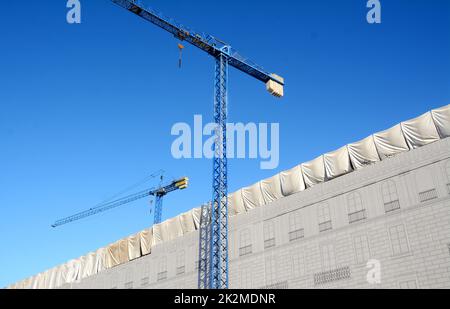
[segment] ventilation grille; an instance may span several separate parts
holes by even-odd
[[[329,283],[343,280],[351,278],[351,272],[349,267],[347,266],[348,267],[344,267],[329,271],[318,273],[314,275],[314,283],[316,286],[323,285]]]
[[[426,202],[438,198],[436,189],[433,189],[431,190],[420,193],[419,192],[419,197],[421,203]]]
[[[351,214],[349,214],[349,222],[350,224],[358,222],[366,219],[366,210],[362,210]]]
[[[395,211],[400,209],[400,205],[399,200],[397,200],[387,203],[386,202],[384,206],[385,208],[385,212],[387,213]]]

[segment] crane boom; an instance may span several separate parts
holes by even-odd
[[[161,187],[148,189],[113,201],[101,204],[95,207],[90,209],[57,221],[51,226],[54,228],[76,221],[122,206],[130,203],[150,196],[154,196],[157,200],[156,204],[162,207],[162,197],[174,191],[178,190],[182,190],[188,187],[187,186],[188,178],[183,178],[172,182],[171,183]],[[161,209],[155,209],[155,224],[161,223]]]
[[[131,0],[111,0],[112,2],[163,29],[170,33],[180,40],[189,42],[192,45],[202,50],[215,58],[219,57],[223,52],[223,47],[228,47],[228,64],[245,73],[267,84],[271,81],[280,86],[284,86],[284,79],[276,75],[268,72],[250,60],[242,56],[235,50],[227,44],[220,40],[210,35],[196,32],[176,22],[149,8],[145,8],[141,1]],[[278,96],[282,96],[282,93]]]

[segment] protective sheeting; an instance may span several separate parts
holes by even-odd
[[[57,273],[58,269],[56,267],[52,269],[48,271],[47,270],[46,281],[46,289],[54,289],[56,286],[56,281]]]
[[[89,253],[89,254],[81,258],[80,257],[81,263],[81,278],[83,279],[93,275],[97,273],[95,267],[96,253]]]
[[[96,274],[106,270],[106,249],[104,248],[99,248],[95,253],[95,260],[94,273]]]
[[[152,247],[155,246],[162,244],[164,240],[163,239],[163,225],[161,224],[157,224],[153,226],[153,234],[152,243]]]
[[[314,160],[303,164],[301,166],[304,180],[307,187],[308,188],[312,187],[316,185],[325,181],[325,167],[324,156],[320,156]]]
[[[264,180],[260,183],[262,195],[266,205],[275,201],[282,198],[283,196],[281,189],[280,175],[279,174],[268,179]]]
[[[81,268],[81,264],[79,260],[72,260],[66,264],[67,268],[66,278],[65,282],[68,283],[73,283],[79,280],[80,272]]]
[[[306,190],[306,186],[304,181],[303,176],[302,170],[300,164],[292,169],[280,173],[280,181],[282,194],[285,196],[289,196],[296,193]]]
[[[153,228],[152,228],[141,231],[139,234],[140,238],[141,251],[142,257],[151,253],[151,249],[153,241]]]
[[[141,257],[141,253],[140,236],[141,235],[138,234],[128,237],[127,241],[128,253],[128,258],[130,261]]]
[[[450,105],[446,106],[432,111],[432,116],[436,127],[438,131],[441,138],[445,138],[450,137]]]
[[[399,153],[409,151],[409,148],[404,136],[401,125],[400,124],[388,130],[375,134],[374,137],[376,147],[382,161],[383,159],[389,158]]]
[[[354,169],[358,170],[375,163],[380,161],[380,160],[373,136],[371,136],[363,140],[355,143],[353,143],[348,145],[348,150],[351,162]]]
[[[193,220],[195,225],[195,229],[198,230],[200,227],[201,211],[201,207],[193,209],[192,216],[193,214]]]
[[[107,247],[106,254],[106,268],[109,269],[119,265],[120,263],[120,244],[121,243],[117,242],[113,244],[112,244]]]
[[[230,195],[228,199],[229,201],[229,208],[230,216],[234,216],[245,213],[246,211],[242,195],[242,190],[240,190]]]
[[[247,211],[260,207],[265,205],[265,203],[261,189],[261,187],[260,183],[255,184],[255,185],[242,189],[242,196],[244,205]]]
[[[171,241],[179,237],[183,236],[183,231],[181,223],[179,217],[177,217],[170,219],[163,223],[163,225],[167,226],[163,229],[163,231],[167,231],[167,234],[163,235],[163,241]]]
[[[193,215],[194,210],[190,210],[189,212],[184,213],[179,216],[179,219],[181,224],[183,235],[190,233],[196,230]]]
[[[58,266],[58,270],[55,282],[55,287],[59,287],[63,285],[68,281],[66,281],[67,275],[67,265],[65,264]],[[34,283],[34,280],[33,281]]]
[[[412,120],[401,123],[404,135],[410,149],[416,149],[437,141],[440,140],[440,137],[433,120],[431,112],[429,112],[421,116]]]
[[[351,165],[348,149],[346,145],[338,150],[324,155],[325,170],[326,174],[326,179],[331,180],[348,173],[354,170]]]

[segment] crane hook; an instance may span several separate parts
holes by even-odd
[[[182,66],[182,52],[185,47],[182,44],[178,43],[178,47],[180,52],[179,59],[179,68],[183,67]]]

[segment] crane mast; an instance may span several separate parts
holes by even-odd
[[[228,44],[210,35],[196,32],[153,10],[145,7],[142,1],[132,0],[111,0],[112,2],[163,29],[175,36],[178,40],[185,41],[207,53],[215,59],[215,78],[214,82],[215,92],[214,99],[214,120],[216,124],[214,150],[215,156],[213,160],[213,193],[211,205],[202,207],[199,247],[199,270],[198,285],[200,289],[225,289],[229,288],[228,231],[228,181],[226,135],[227,111],[227,95],[228,73],[229,65],[266,84],[267,91],[277,97],[282,97],[284,93],[284,79],[277,75],[269,73],[253,62],[242,56]]]

